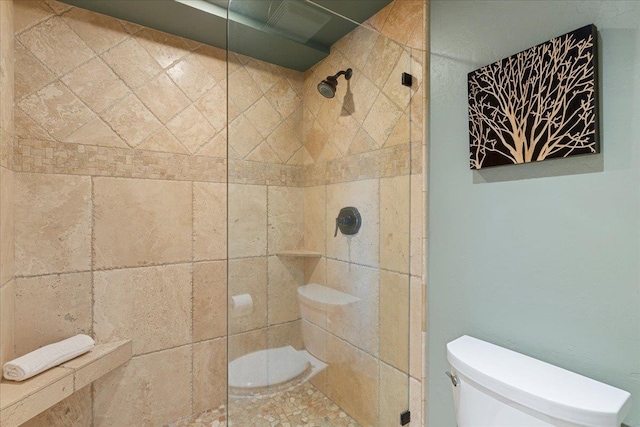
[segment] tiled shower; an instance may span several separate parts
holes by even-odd
[[[424,0],[395,0],[332,46],[330,55],[304,73],[51,0],[1,0],[2,62],[0,253],[2,323],[1,362],[77,333],[87,333],[100,343],[131,339],[134,357],[127,364],[77,392],[25,424],[29,426],[296,425],[396,426],[401,412],[411,409],[413,426],[422,426],[424,354],[424,166],[426,7]],[[227,390],[228,363],[251,352],[288,346],[309,352],[328,366],[299,384],[238,397]],[[298,286],[317,284],[355,297],[358,302],[320,317],[307,316],[301,308]],[[336,214],[345,206],[357,206],[364,220],[357,236],[334,235]],[[325,99],[315,88],[322,79],[348,67],[353,69],[353,79],[339,81],[335,99]],[[233,295],[251,295],[251,313],[238,315],[228,305]],[[414,76],[411,88],[401,85],[403,71]],[[327,410],[303,412],[313,406]]]

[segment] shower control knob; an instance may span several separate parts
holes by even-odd
[[[336,226],[334,234],[335,238],[339,229],[342,234],[348,235],[356,234],[359,230],[361,226],[362,222],[361,216],[357,208],[353,207],[343,207],[340,211],[336,220]]]

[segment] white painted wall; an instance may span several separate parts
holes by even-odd
[[[640,427],[640,32],[640,1],[474,1],[432,0],[431,5],[431,81],[429,226],[428,425],[432,427],[456,426],[450,384],[446,375],[445,343],[465,333],[501,345],[630,391],[635,405],[625,423]],[[535,164],[489,168],[475,173],[468,169],[467,72],[590,23],[597,25],[600,35],[602,154],[547,161]]]

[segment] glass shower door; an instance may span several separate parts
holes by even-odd
[[[410,141],[410,89],[402,84],[402,72],[410,73],[411,50],[373,30],[309,2],[297,0],[232,0],[229,5],[228,38],[228,362],[228,413],[229,425],[400,426],[402,413],[409,408],[409,263],[411,146]]]

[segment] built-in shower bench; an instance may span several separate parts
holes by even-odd
[[[130,340],[97,345],[89,352],[22,382],[18,382],[2,380],[0,384],[0,426],[5,427],[16,427],[34,417],[84,387],[130,360],[132,356],[132,348]]]

